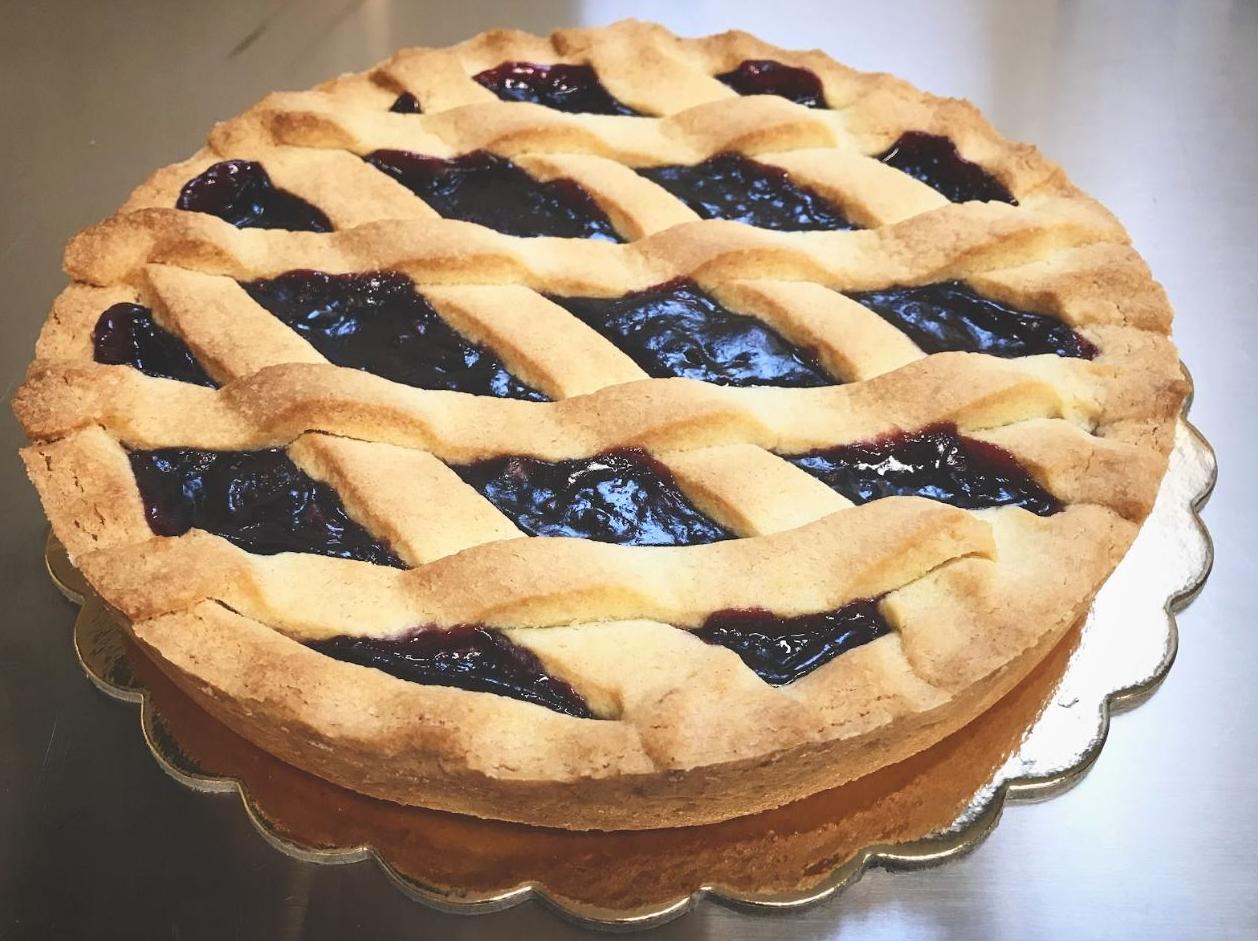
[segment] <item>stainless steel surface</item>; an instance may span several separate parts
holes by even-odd
[[[1258,934],[1258,751],[1253,748],[1258,638],[1246,617],[1252,590],[1255,505],[1243,488],[1254,462],[1255,274],[1252,240],[1258,146],[1258,6],[1251,2],[1076,2],[720,4],[348,2],[175,4],[156,0],[93,4],[51,1],[0,7],[0,113],[3,117],[0,246],[6,332],[0,358],[7,391],[17,382],[50,299],[61,286],[59,248],[71,231],[108,213],[151,168],[194,151],[212,120],[235,113],[272,87],[303,87],[338,71],[361,68],[402,44],[443,44],[496,24],[544,30],[560,24],[604,22],[632,12],[692,34],[740,25],[787,46],[820,46],[856,66],[894,71],[933,91],[971,98],[1005,134],[1036,142],[1121,217],[1178,306],[1177,339],[1198,383],[1193,418],[1218,450],[1223,475],[1207,516],[1217,546],[1216,572],[1200,600],[1182,617],[1180,659],[1160,693],[1117,721],[1099,763],[1078,788],[1041,806],[1013,808],[977,853],[942,868],[908,875],[870,874],[837,902],[785,917],[748,916],[709,905],[648,937],[927,938],[1004,937],[1248,938]],[[0,937],[289,938],[581,937],[536,905],[471,920],[436,914],[404,898],[371,866],[318,867],[279,855],[256,835],[234,801],[190,793],[158,771],[136,733],[133,712],[107,703],[79,672],[69,647],[73,610],[48,584],[39,554],[45,524],[14,457],[0,462],[7,512],[3,541],[8,610],[0,632]],[[11,455],[19,434],[6,414],[2,450]]]

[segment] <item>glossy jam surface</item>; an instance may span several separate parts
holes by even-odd
[[[418,388],[457,391],[500,397],[544,401],[546,396],[516,379],[490,350],[467,340],[441,319],[407,276],[397,272],[334,275],[315,271],[292,271],[273,279],[242,283],[242,287],[261,305],[302,336],[332,363],[362,370]]]
[[[366,160],[417,194],[443,217],[476,223],[510,235],[598,239],[616,242],[621,240],[612,224],[590,195],[575,182],[564,178],[541,183],[508,159],[480,150],[449,159],[426,156],[404,151],[380,150],[367,155]]]
[[[537,103],[562,112],[610,115],[638,115],[636,111],[614,98],[603,85],[590,65],[560,64],[549,65],[524,62],[506,62],[472,76],[474,80],[505,101]]]
[[[653,378],[682,377],[731,386],[763,385],[789,387],[809,387],[836,384],[808,352],[790,343],[759,320],[727,310],[690,280],[680,279],[617,298],[556,297],[552,299],[615,344]]]
[[[173,379],[203,386],[216,387],[216,383],[206,374],[189,349],[180,338],[156,325],[149,308],[130,303],[118,303],[108,308],[100,315],[93,332],[94,360],[99,363],[131,366],[150,376]]]
[[[853,228],[839,208],[819,194],[793,182],[785,170],[758,162],[736,153],[721,153],[695,165],[677,165],[639,169],[639,173],[669,191],[703,218],[732,220],[763,228],[788,231],[827,230],[843,230]]]
[[[1052,316],[1017,309],[983,296],[962,282],[950,281],[915,287],[896,287],[848,295],[904,332],[925,352],[959,351],[980,352],[1007,358],[1050,353],[1060,356],[1090,359],[1097,354],[1096,348],[1066,324]]]
[[[993,445],[961,436],[953,426],[937,425],[920,431],[786,458],[792,463],[810,473],[858,505],[889,496],[923,496],[969,510],[1014,505],[1045,517],[1061,510],[1061,504],[1043,489],[1009,453]]]
[[[445,630],[422,630],[397,639],[379,639],[344,636],[308,643],[313,650],[335,659],[377,669],[403,680],[422,684],[445,686],[500,695],[528,702],[579,718],[595,718],[583,699],[569,684],[548,674],[539,659],[529,651],[513,643],[500,631],[477,625],[461,625]]]
[[[730,538],[731,534],[697,510],[679,489],[668,470],[644,452],[636,449],[619,449],[590,458],[553,462],[524,457],[499,458],[454,468],[464,480],[479,491],[523,531],[533,536],[566,536],[624,545],[653,546],[677,546],[709,543]]]
[[[861,600],[830,612],[786,618],[776,616],[764,610],[731,610],[713,613],[695,634],[708,643],[723,646],[737,653],[747,666],[772,685],[784,685],[799,679],[840,655],[890,632],[890,628],[880,614],[875,601]]]
[[[1005,186],[981,166],[962,157],[950,138],[914,131],[903,134],[879,159],[927,184],[953,202],[978,201],[1000,201],[1016,205],[1017,201]]]
[[[394,101],[388,110],[393,113],[406,114],[418,114],[422,113],[422,108],[418,99],[412,94],[408,92],[402,92]]]
[[[262,164],[253,161],[227,160],[213,165],[185,184],[177,200],[176,208],[215,215],[239,228],[281,229],[294,231],[331,232],[333,227],[323,212],[295,195],[275,187]]]
[[[807,69],[789,66],[773,60],[745,60],[734,70],[715,77],[741,95],[776,95],[808,107],[817,108],[827,107],[818,75]]]
[[[388,546],[348,516],[337,492],[327,484],[309,477],[292,462],[283,449],[231,452],[172,448],[130,452],[130,459],[150,527],[157,536],[177,536],[194,528],[217,534],[249,552],[266,555],[284,552],[300,552],[365,561],[395,567],[406,567]]]

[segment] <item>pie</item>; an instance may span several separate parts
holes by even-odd
[[[971,106],[735,32],[684,40],[651,23],[627,22],[539,36],[496,30],[447,49],[407,48],[376,68],[299,93],[277,93],[214,129],[204,150],[149,177],[114,216],[74,236],[64,258],[72,282],[56,300],[14,407],[31,443],[22,453],[56,535],[86,578],[161,668],[213,715],[276,756],[336,783],[381,799],[573,830],[700,824],[775,807],[899,761],[963,727],[1019,682],[1083,616],[1153,505],[1187,388],[1169,335],[1171,308],[1119,222],[1032,147],[1003,140]]]

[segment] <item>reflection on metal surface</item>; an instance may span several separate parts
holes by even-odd
[[[462,912],[495,911],[536,896],[570,918],[599,926],[646,927],[678,916],[705,895],[738,908],[793,909],[832,896],[872,866],[903,870],[931,865],[973,849],[996,825],[1006,798],[1030,800],[1051,796],[1077,782],[1094,761],[1105,739],[1111,710],[1129,707],[1149,694],[1165,676],[1177,650],[1174,613],[1186,605],[1203,583],[1213,561],[1209,537],[1197,515],[1213,484],[1216,464],[1207,442],[1185,421],[1180,421],[1168,473],[1153,511],[1127,556],[1096,599],[1091,613],[1020,686],[963,731],[898,765],[776,811],[704,827],[623,833],[588,833],[546,830],[395,805],[350,792],[286,765],[240,738],[210,717],[138,651],[120,623],[90,593],[53,539],[46,552],[49,571],[63,594],[84,605],[76,622],[75,645],[86,672],[100,688],[119,698],[139,702],[145,739],[164,769],[191,788],[240,792],[249,817],[271,844],[303,860],[338,863],[375,858],[404,892],[438,909]]]

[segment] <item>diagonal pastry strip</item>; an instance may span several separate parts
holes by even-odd
[[[1033,369],[975,354],[939,354],[865,382],[811,389],[727,388],[685,379],[642,380],[555,402],[530,402],[401,387],[377,376],[320,363],[273,366],[216,390],[144,376],[129,367],[51,363],[35,369],[14,398],[14,410],[33,440],[53,440],[90,425],[101,425],[133,448],[181,446],[231,450],[285,445],[307,430],[422,449],[459,464],[499,455],[524,454],[552,461],[587,456],[614,448],[687,449],[730,443],[752,443],[786,453],[798,453],[942,422],[954,423],[964,430],[988,429],[1030,418],[1066,418],[1088,429],[1094,425],[1121,383],[1096,366],[1058,359]],[[197,414],[197,422],[189,427],[187,414]]]
[[[522,283],[555,293],[616,295],[680,277],[728,280],[755,277],[835,283],[852,290],[959,277],[972,272],[1006,268],[1054,250],[1095,243],[1105,235],[1088,213],[1078,214],[1068,205],[1048,217],[996,203],[952,204],[876,230],[832,232],[774,232],[727,221],[709,220],[679,225],[636,242],[621,245],[587,240],[512,237],[469,223],[443,219],[382,221],[327,234],[237,228],[215,217],[171,209],[147,209],[116,216],[80,232],[66,247],[65,268],[72,277],[95,285],[137,280],[145,264],[162,263],[245,279],[272,276],[301,267],[340,273],[397,268],[423,284]]]
[[[408,630],[479,622],[506,629],[641,618],[694,627],[715,610],[764,607],[786,616],[830,610],[856,599],[880,596],[957,557],[993,554],[990,528],[974,515],[937,503],[907,497],[844,510],[784,533],[683,548],[624,547],[583,540],[552,538],[503,541],[482,545],[407,572],[302,554],[254,555],[197,530],[180,538],[161,538],[81,555],[75,562],[91,582],[105,587],[101,597],[135,621],[214,599],[298,638],[313,639],[340,635],[395,636]],[[317,606],[307,600],[321,594]]]

